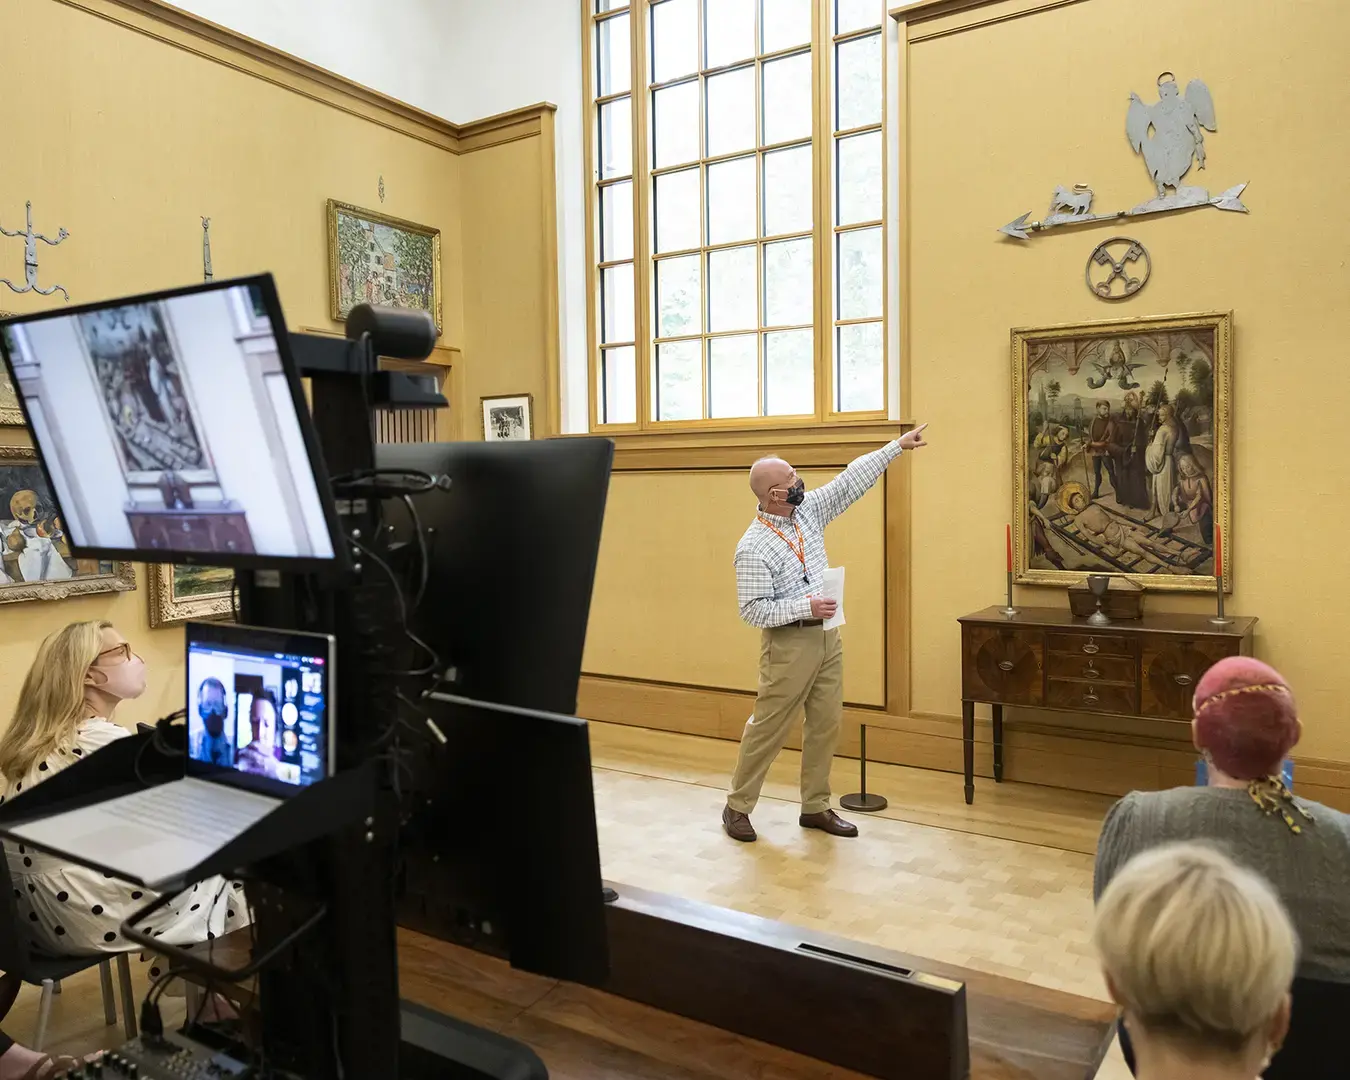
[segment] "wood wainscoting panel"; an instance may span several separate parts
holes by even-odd
[[[734,559],[735,545],[753,519],[754,507],[743,469],[696,469],[660,471],[616,471],[612,477],[582,669],[589,675],[752,692],[756,684],[760,637],[740,620],[737,610]],[[885,478],[875,488],[828,528],[826,540],[833,565],[846,567],[845,698],[848,702],[879,707],[885,704]],[[837,470],[802,469],[809,488],[827,482]]]
[[[1155,790],[1194,783],[1196,755],[1181,733],[1171,737],[1072,726],[1096,723],[1099,718],[1057,717],[1021,710],[1008,712],[1005,722],[1004,780],[1118,797],[1133,790]],[[751,693],[582,676],[577,715],[594,721],[737,741],[754,704]],[[926,714],[896,715],[873,709],[846,707],[837,755],[852,758],[859,754],[859,728],[868,725],[868,760],[953,773],[952,782],[959,789],[962,766],[961,718]],[[1350,763],[1295,758],[1295,790],[1301,796],[1350,813]],[[975,774],[981,784],[993,784],[992,723],[983,715],[976,718]],[[786,746],[800,749],[800,727],[795,728]]]

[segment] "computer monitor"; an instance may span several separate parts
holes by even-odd
[[[447,741],[442,748],[417,754],[412,782],[417,794],[403,833],[405,863],[399,923],[508,959],[514,968],[597,986],[608,974],[607,938],[587,724],[577,718],[439,695],[423,701]]]
[[[335,673],[336,641],[332,636],[222,624],[188,623],[185,630],[188,749],[187,774],[285,796],[333,775],[336,725]]]
[[[347,565],[347,545],[340,543],[334,502],[290,349],[289,338],[271,276],[267,274],[14,317],[0,323],[0,348],[40,459],[41,469],[0,481],[0,502],[7,503],[24,543],[19,567],[26,580],[73,576],[73,555],[80,558],[314,569]]]
[[[428,530],[429,575],[425,595],[414,617],[416,632],[435,650],[453,677],[441,688],[463,697],[565,714],[574,713],[614,447],[609,439],[579,438],[532,442],[385,444],[376,449],[377,468],[416,470],[448,479],[449,486],[411,497],[423,528]],[[393,499],[385,508],[385,521],[415,550],[412,517]]]

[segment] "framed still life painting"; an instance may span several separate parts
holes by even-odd
[[[230,619],[233,609],[234,570],[225,568],[191,565],[160,565],[148,565],[149,615],[151,628],[159,628],[189,621],[215,621]]]
[[[40,599],[58,600],[81,595],[134,590],[135,572],[133,563],[78,559],[71,554],[62,523],[35,451],[29,447],[0,446],[0,604]]]
[[[1012,332],[1016,581],[1028,585],[1071,585],[1091,574],[1121,575],[1146,588],[1179,591],[1214,590],[1216,527],[1222,531],[1225,567],[1231,566],[1231,314],[1208,313],[1017,330]]]
[[[367,303],[427,311],[434,319],[438,334],[443,330],[440,234],[439,230],[333,200],[327,200],[331,315],[334,320],[343,321],[356,304]]]

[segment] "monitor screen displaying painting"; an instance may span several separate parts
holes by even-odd
[[[335,559],[333,506],[270,274],[12,319],[0,327],[0,344],[47,476],[54,506],[40,508],[29,526],[32,544],[56,537],[81,555],[244,567],[280,559],[325,562]]]
[[[221,777],[224,772],[265,782],[247,785],[276,791],[278,783],[292,790],[325,779],[330,773],[334,723],[333,676],[333,638],[323,635],[280,632],[246,627],[189,623],[186,629],[189,775]]]

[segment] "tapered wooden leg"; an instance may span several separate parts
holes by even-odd
[[[974,701],[965,700],[962,707],[964,770],[964,791],[966,804],[972,804],[974,795]]]
[[[1002,782],[1003,776],[1003,705],[994,704],[992,708],[993,748],[993,769],[995,782]]]

